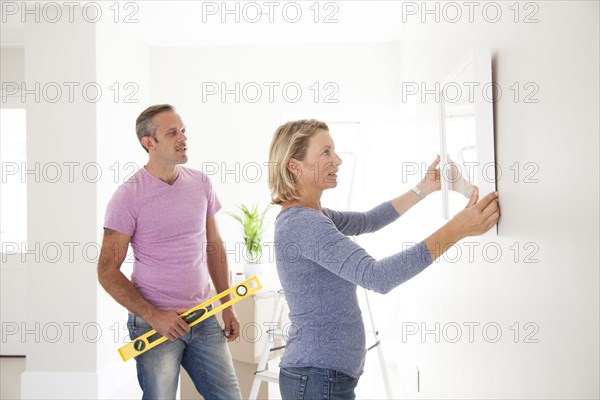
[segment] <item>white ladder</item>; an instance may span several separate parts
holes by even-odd
[[[282,349],[286,346],[283,346],[271,348],[271,343],[273,343],[276,338],[278,339],[285,340],[282,330],[277,329],[269,329],[267,331],[268,337],[265,343],[264,349],[258,364],[253,383],[248,400],[256,400],[257,398],[261,382],[264,381],[274,383],[279,383],[279,378],[278,373],[266,370],[270,352]],[[279,323],[285,302],[282,288],[277,293],[277,295],[273,315],[270,321],[273,322],[277,321]]]
[[[285,346],[271,348],[271,344],[276,339],[286,340],[283,333],[280,329],[267,330],[268,337],[264,347],[263,352],[259,361],[250,393],[249,400],[257,400],[258,392],[263,381],[274,383],[278,383],[280,379],[278,373],[266,370],[270,352],[284,349]],[[371,323],[371,332],[375,341],[367,350],[377,348],[380,365],[381,373],[383,379],[387,399],[391,399],[391,389],[382,347],[375,321],[370,305],[368,292],[365,288],[364,291],[369,319]],[[283,290],[278,290],[273,316],[271,321],[280,321],[285,301]]]
[[[378,356],[380,364],[380,370],[384,384],[385,391],[387,399],[392,399],[392,395],[390,383],[388,374],[385,362],[383,349],[381,343],[378,330],[376,326],[375,319],[371,307],[369,299],[368,290],[364,289],[365,298],[366,300],[367,310],[371,324],[371,332],[375,341],[374,344],[367,348],[367,352],[375,348],[377,349]]]

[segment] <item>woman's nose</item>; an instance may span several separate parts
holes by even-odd
[[[337,157],[337,161],[336,163],[337,165],[341,165],[342,164],[342,160],[340,156],[336,153],[335,152],[336,159]]]

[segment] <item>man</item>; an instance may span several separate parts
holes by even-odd
[[[143,399],[175,399],[180,366],[184,367],[205,399],[241,399],[240,390],[224,335],[229,342],[239,337],[239,322],[232,306],[223,310],[224,331],[213,316],[190,328],[178,315],[209,298],[209,273],[217,293],[228,289],[228,270],[225,252],[214,216],[221,206],[207,176],[198,171],[179,166],[188,161],[186,128],[172,105],[153,105],[141,113],[136,122],[136,132],[142,146],[149,155],[148,163],[118,188],[107,206],[104,228],[104,236],[98,267],[99,281],[111,296],[129,311],[128,326],[131,339],[154,329],[170,340],[136,357],[139,384],[144,392]],[[133,248],[135,260],[131,281],[120,271],[130,242]],[[228,296],[221,299],[224,303],[229,300]]]

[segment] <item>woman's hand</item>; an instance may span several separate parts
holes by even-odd
[[[441,189],[440,170],[438,166],[440,162],[440,156],[438,155],[434,161],[427,169],[425,176],[421,182],[416,187],[426,195]]]
[[[480,235],[486,232],[499,221],[500,213],[497,192],[490,193],[479,201],[478,200],[479,191],[477,186],[473,186],[473,191],[466,208],[454,216],[449,223],[453,228],[460,239],[469,236],[473,236]]]
[[[496,192],[492,192],[483,198],[478,202],[479,189],[473,185],[473,191],[466,208],[454,216],[450,221],[435,232],[424,241],[433,262],[452,246],[452,245],[466,237],[480,235],[488,231],[492,226],[498,222],[500,215],[499,206]]]

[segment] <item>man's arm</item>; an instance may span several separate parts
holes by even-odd
[[[189,326],[178,315],[175,311],[162,311],[150,304],[139,292],[127,277],[122,273],[120,269],[125,258],[131,236],[105,227],[102,246],[97,269],[99,282],[108,293],[119,303],[133,313],[144,319],[158,332],[169,339],[174,340],[189,331]]]
[[[206,227],[207,247],[207,267],[217,294],[229,289],[228,267],[225,248],[218,230],[214,216],[207,219]],[[225,335],[229,341],[235,340],[239,335],[239,321],[232,306],[223,310],[223,320],[225,325],[224,330]],[[231,299],[231,295],[221,297],[221,303],[225,303]]]

